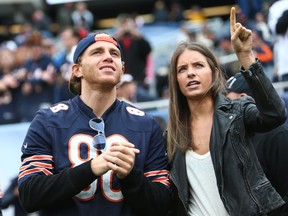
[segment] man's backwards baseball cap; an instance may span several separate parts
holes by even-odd
[[[74,63],[78,63],[77,62],[79,58],[83,53],[91,44],[101,41],[109,42],[115,45],[120,51],[121,55],[121,59],[123,60],[123,55],[121,47],[118,41],[114,38],[108,34],[104,33],[93,33],[95,34],[90,34],[86,37],[79,41],[74,53],[73,60]],[[81,93],[81,79],[77,77],[72,73],[71,76],[68,87],[71,93],[75,94],[76,95]]]
[[[227,87],[226,89],[228,93],[230,92],[241,93],[245,93],[250,96],[253,97],[253,94],[247,82],[244,77],[241,73],[238,73],[228,79],[227,82]]]

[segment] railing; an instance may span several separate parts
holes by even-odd
[[[141,109],[146,110],[153,109],[157,109],[168,108],[168,104],[169,100],[167,99],[159,99],[161,100],[149,101],[147,102],[135,103],[135,106]]]

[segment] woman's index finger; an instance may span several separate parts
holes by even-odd
[[[235,7],[232,7],[230,11],[230,31],[233,32],[235,31],[236,22]]]

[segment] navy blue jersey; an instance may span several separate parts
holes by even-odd
[[[79,96],[67,101],[57,104],[49,109],[45,109],[38,111],[30,126],[22,146],[22,163],[19,175],[19,187],[24,182],[34,176],[59,174],[68,168],[73,168],[90,160],[99,154],[93,146],[92,142],[93,137],[96,133],[89,125],[89,120],[96,117],[92,110],[82,102]],[[161,128],[152,117],[147,115],[142,111],[123,101],[116,100],[112,106],[104,113],[102,117],[105,123],[106,149],[115,141],[125,140],[134,144],[140,151],[136,156],[134,169],[143,171],[144,175],[152,182],[157,182],[169,187],[167,165],[167,161]],[[122,193],[119,181],[111,170],[104,175],[98,178],[72,198],[78,212],[76,215],[93,215],[125,215],[131,215]]]

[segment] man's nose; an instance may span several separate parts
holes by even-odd
[[[108,60],[112,61],[112,54],[111,56],[110,51],[109,53],[108,51],[104,53],[104,58]]]

